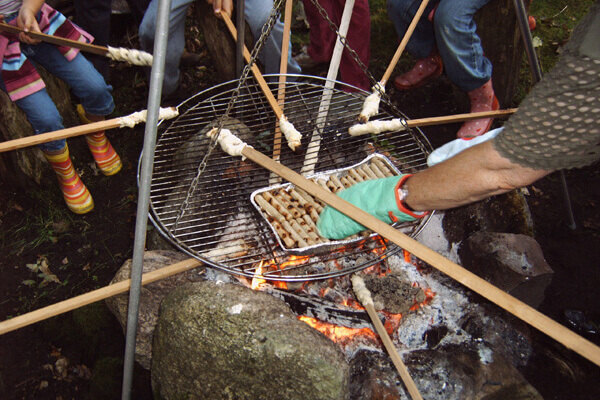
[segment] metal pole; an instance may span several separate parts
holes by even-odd
[[[542,73],[537,54],[533,45],[533,42],[529,26],[527,13],[524,5],[523,0],[513,0],[517,18],[522,36],[534,84],[537,84],[542,78]],[[559,171],[559,177],[561,185],[561,195],[568,220],[567,225],[570,229],[574,230],[577,227],[575,222],[567,184],[565,174],[563,170]]]
[[[238,0],[236,3],[236,22],[237,30],[236,53],[236,75],[239,79],[241,77],[244,67],[244,63],[243,52],[245,41],[245,0]]]
[[[150,186],[152,175],[154,154],[157,132],[157,127],[165,64],[167,39],[169,31],[169,17],[171,6],[171,0],[159,0],[156,33],[155,32],[154,56],[149,88],[148,109],[144,140],[142,164],[140,178],[133,253],[131,271],[131,279],[127,319],[126,340],[123,371],[122,394],[122,400],[129,400],[131,395],[133,372],[135,357],[135,349],[142,276],[142,267],[148,219],[150,190]]]

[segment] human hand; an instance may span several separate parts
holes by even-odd
[[[349,202],[388,224],[398,221],[407,222],[414,221],[427,213],[416,213],[406,209],[398,199],[398,188],[411,175],[400,175],[391,177],[364,181],[338,193],[339,197]],[[349,217],[327,205],[320,215],[317,225],[320,236],[332,239],[342,239],[367,229]]]
[[[215,14],[219,17],[220,17],[220,13],[225,13],[230,17],[231,17],[233,9],[233,5],[232,0],[206,0],[208,4],[213,5],[213,10]]]
[[[22,6],[19,11],[16,21],[18,27],[26,31],[19,33],[19,40],[25,43],[33,45],[40,43],[40,40],[31,38],[24,32],[34,32],[41,33],[36,17],[36,12],[32,9],[26,6]]]

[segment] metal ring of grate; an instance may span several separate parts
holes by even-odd
[[[222,118],[239,81],[232,81],[209,88],[184,101],[179,107],[180,114],[176,119],[160,122],[150,194],[150,217],[154,225],[165,238],[182,251],[220,270],[250,278],[259,277],[266,280],[298,282],[338,277],[364,269],[399,251],[398,247],[378,237],[325,253],[299,257],[285,251],[278,245],[271,229],[250,202],[250,195],[254,190],[270,186],[270,172],[253,163],[229,156],[218,147],[213,150],[182,215],[183,205],[199,165],[211,144],[205,133]],[[402,173],[415,172],[424,168],[431,145],[419,129],[353,137],[348,134],[348,128],[354,124],[368,93],[337,81],[332,93],[327,120],[321,132],[321,144],[318,154],[309,154],[307,158],[318,157],[315,173],[347,167],[358,163],[374,152],[386,155]],[[277,119],[256,81],[249,78],[244,85],[230,115],[224,121],[224,127],[233,131],[243,140],[265,154],[272,154]],[[298,172],[305,161],[306,148],[313,132],[326,80],[318,77],[297,76],[298,81],[285,83],[284,114],[303,135],[303,149],[298,153],[293,152],[283,143],[279,162]],[[415,223],[399,226],[399,230],[414,237],[422,230],[429,217]],[[371,119],[407,118],[394,112],[390,105],[382,102],[379,114]],[[266,75],[271,90],[276,94],[278,75]]]

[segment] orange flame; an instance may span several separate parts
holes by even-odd
[[[377,335],[369,328],[348,328],[320,321],[316,319],[304,316],[299,316],[298,318],[323,334],[333,341],[343,345],[350,343],[356,336],[365,337],[370,339],[377,340]]]
[[[263,271],[263,261],[261,260],[255,272],[255,276],[252,280],[251,285],[251,289],[254,290],[258,290],[259,286],[267,281],[256,277],[262,275]]]

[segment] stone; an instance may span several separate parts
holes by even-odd
[[[168,277],[153,283],[142,286],[141,290],[136,342],[135,359],[144,369],[150,369],[152,356],[152,337],[158,318],[159,306],[164,297],[175,288],[185,283],[192,282],[198,280],[198,268]],[[163,251],[148,251],[143,254],[143,272],[147,273],[189,258],[186,254],[179,252],[161,250]],[[129,291],[106,299],[107,306],[116,317],[124,331],[126,331]],[[132,260],[130,259],[124,263],[110,283],[113,284],[130,278]]]
[[[269,295],[234,284],[205,281],[185,285],[174,290],[163,301],[154,335],[152,371],[152,385],[155,398],[170,399],[249,399],[254,400],[280,398],[285,399],[348,399],[349,366],[338,346],[308,325],[298,320],[285,303]]]
[[[445,211],[443,222],[444,234],[451,243],[459,243],[472,234],[479,231],[498,232],[504,232],[533,236],[534,229],[530,211],[525,198],[521,190],[516,190],[505,194],[491,197],[475,203]]]
[[[520,234],[485,232],[477,232],[466,239],[461,246],[459,253],[463,266],[494,285],[533,307],[537,308],[544,299],[544,292],[551,282],[553,275],[553,271],[544,258],[540,245],[530,236]]]
[[[438,347],[434,350],[417,350],[404,355],[404,361],[423,398],[427,399],[462,400],[489,399],[501,398],[515,400],[541,400],[542,396],[530,385],[513,365],[500,356],[490,354],[486,346],[475,341],[458,345],[450,344]],[[501,393],[511,394],[507,397],[499,397]],[[518,392],[510,389],[520,387]]]

